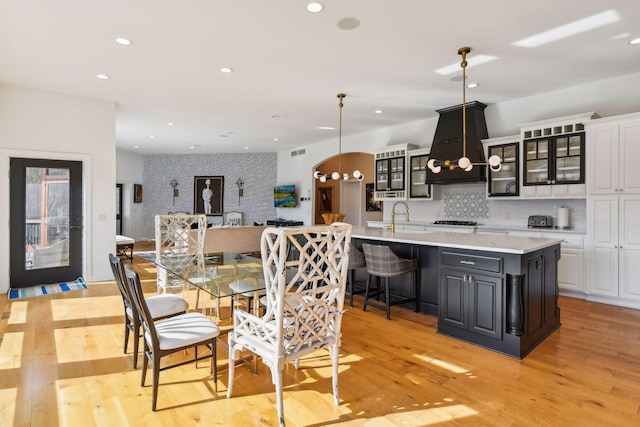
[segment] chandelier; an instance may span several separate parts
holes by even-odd
[[[325,182],[330,179],[337,180],[341,179],[345,180],[349,180],[349,174],[345,173],[343,175],[341,167],[341,163],[342,131],[342,116],[343,100],[346,96],[346,94],[340,93],[336,96],[339,98],[339,145],[338,166],[338,170],[326,175],[316,170],[313,176],[321,182]],[[353,177],[361,182],[364,178],[364,175],[358,170],[353,171]]]
[[[466,56],[472,49],[468,47],[463,47],[458,50],[458,54],[462,56],[461,67],[463,72],[462,79],[463,90],[462,113],[462,123],[463,131],[462,136],[463,148],[462,157],[455,160],[448,160],[430,159],[426,166],[434,173],[440,173],[443,166],[451,170],[459,168],[467,172],[471,171],[474,165],[487,165],[487,163],[472,163],[467,156],[466,149],[467,133],[466,122],[466,69],[467,65]],[[492,155],[488,160],[488,164],[492,171],[497,172],[502,168],[501,159],[498,155]]]

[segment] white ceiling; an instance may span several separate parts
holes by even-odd
[[[318,130],[318,126],[338,126],[338,92],[346,93],[343,112],[343,136],[437,116],[434,110],[462,103],[462,83],[450,81],[462,72],[442,77],[433,70],[461,61],[457,49],[470,45],[468,80],[480,83],[480,87],[467,90],[467,99],[490,104],[640,71],[640,45],[629,45],[631,39],[640,37],[640,0],[569,0],[553,1],[497,0],[470,1],[382,0],[324,0],[325,10],[315,15],[305,11],[306,0],[0,0],[0,82],[116,102],[117,107],[116,146],[130,151],[175,154],[278,151],[335,138],[338,130]],[[516,47],[514,41],[610,10],[620,15],[619,21],[534,48]],[[352,30],[339,29],[338,22],[344,18],[357,18],[361,26]],[[480,55],[496,56],[494,61],[473,67],[473,60]],[[115,37],[126,37],[134,43],[128,47],[115,43]],[[234,68],[230,75],[219,72],[221,66]],[[107,81],[95,77],[101,73],[111,76]]]

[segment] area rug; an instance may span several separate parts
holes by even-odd
[[[16,289],[10,289],[8,295],[8,300],[12,300],[37,296],[52,294],[77,290],[86,289],[87,285],[82,277],[80,277],[71,282],[67,282],[56,284],[39,285],[31,287]]]

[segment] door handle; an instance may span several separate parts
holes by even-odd
[[[81,226],[77,225],[71,225],[70,224],[69,229],[81,229]]]

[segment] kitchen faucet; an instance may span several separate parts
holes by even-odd
[[[390,228],[391,232],[395,232],[395,216],[398,215],[404,215],[406,218],[406,222],[409,222],[409,209],[408,205],[404,202],[398,201],[400,202],[395,202],[392,208],[391,219],[392,217],[392,222]],[[398,204],[402,204],[405,208],[405,212],[400,212],[396,213],[396,207]]]

